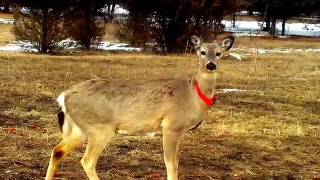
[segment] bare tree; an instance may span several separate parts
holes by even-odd
[[[24,42],[29,43],[41,53],[46,53],[51,52],[57,49],[59,44],[62,40],[66,38],[66,32],[63,26],[63,18],[66,12],[65,10],[59,9],[55,9],[52,4],[40,3],[36,5],[32,4],[22,4],[14,6],[14,18],[15,22],[12,31],[14,35],[16,40]],[[24,11],[22,11],[21,7],[24,7]]]

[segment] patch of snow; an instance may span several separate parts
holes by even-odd
[[[0,24],[3,24],[10,25],[14,24],[14,20],[12,19],[6,19],[0,18]]]
[[[14,41],[14,42],[8,44],[4,46],[0,46],[0,51],[6,51],[23,52],[38,52],[38,50],[34,48],[32,44],[27,42],[18,41]]]
[[[258,54],[266,54],[268,52],[264,49],[259,49],[257,50]]]
[[[289,49],[279,49],[275,48],[277,49],[257,49],[258,54],[264,54],[268,52],[277,53],[289,53],[292,51]]]
[[[250,13],[247,11],[243,10],[239,12],[236,12],[236,15],[248,15]]]
[[[259,12],[255,12],[257,11],[253,12],[253,15],[259,15],[261,13]]]
[[[0,51],[5,51],[24,52],[38,52],[38,50],[34,48],[32,44],[27,42],[15,41],[13,42],[3,46],[0,46]],[[99,50],[104,50],[109,51],[107,50],[118,51],[135,51],[139,52],[143,49],[139,48],[133,47],[130,47],[130,45],[123,43],[113,43],[104,41],[100,43],[97,48]],[[58,46],[62,48],[71,49],[79,48],[81,46],[75,41],[70,39],[66,39],[57,44],[59,45]]]
[[[114,14],[117,15],[128,15],[129,13],[130,12],[119,5],[115,5]],[[106,6],[100,10],[102,10],[102,12],[107,13],[108,11],[108,6]]]
[[[297,50],[301,50],[304,51],[302,50],[309,52],[320,52],[320,49],[317,49],[309,48],[307,49],[296,49],[297,52]]]
[[[24,7],[22,7],[20,11],[23,13],[27,13],[26,14],[30,13],[30,8]]]
[[[231,57],[233,57],[237,60],[241,61],[242,59],[241,55],[237,53],[233,53],[231,52],[229,53]]]
[[[222,93],[226,93],[237,92],[256,92],[262,94],[263,94],[263,91],[257,90],[245,90],[233,88],[225,88],[220,90],[222,90],[221,94]]]
[[[224,88],[226,89],[222,89],[222,93],[235,92],[246,92],[249,90],[242,90],[234,88],[232,89]]]
[[[258,49],[252,48],[252,52],[257,51],[258,54],[275,53],[285,53],[300,52],[304,52],[302,51],[309,52],[320,52],[320,49],[315,48],[299,49],[301,48],[297,49],[287,49],[283,48],[283,49],[278,48],[270,49],[264,49],[260,48]]]
[[[102,42],[98,45],[98,49],[101,50],[113,50],[118,51],[116,50],[127,51],[140,51],[143,49],[139,48],[131,47],[127,44],[123,43],[114,43],[106,42]]]
[[[269,32],[265,32],[261,31],[261,22],[253,21],[236,21],[235,26],[236,27],[232,27],[232,21],[227,20],[223,20],[222,22],[225,26],[225,30],[230,32],[234,32],[237,36],[267,36]],[[286,23],[286,34],[289,35],[296,35],[311,36],[320,37],[320,27],[316,25],[318,24],[298,23]],[[278,32],[281,28],[282,24],[277,22],[276,27]]]
[[[22,48],[14,44],[8,44],[5,46],[0,46],[0,51],[23,51],[20,49]]]
[[[58,46],[62,48],[71,49],[79,48],[80,46],[77,42],[69,38],[64,40],[63,40],[58,43]]]
[[[134,51],[140,51],[141,49],[142,48],[138,48],[130,47],[130,45],[125,43],[114,43],[106,42],[102,42],[98,45],[98,49],[101,50],[117,50]]]
[[[23,7],[19,10],[24,13],[29,13],[30,12],[30,8],[24,7]],[[14,7],[10,6],[9,8],[9,12],[13,12],[14,11]],[[6,7],[0,7],[0,11],[3,11],[5,8]]]
[[[236,21],[235,23],[235,27],[232,27],[233,23],[232,21],[228,20],[223,20],[221,23],[225,25],[226,29],[235,30],[255,30],[260,29],[260,26],[258,22],[256,21]]]
[[[128,15],[129,13],[129,11],[118,5],[115,6],[115,10],[114,14],[119,14]]]
[[[314,36],[320,36],[320,27],[315,24],[311,24],[295,23],[286,23],[286,30],[287,34],[294,35]],[[276,25],[277,29],[279,29],[281,28],[281,24],[280,23]]]

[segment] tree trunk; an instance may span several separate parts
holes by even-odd
[[[10,11],[9,5],[7,4],[5,5],[4,6],[4,13],[9,13]]]
[[[86,32],[85,37],[86,35],[85,40],[84,44],[85,48],[85,49],[90,50],[91,40],[92,36],[91,29],[91,1],[88,1],[88,2],[85,13],[85,29],[86,27],[85,32]]]
[[[107,11],[110,15],[111,11],[111,2],[108,2],[107,5],[108,9],[107,7]]]
[[[48,51],[48,38],[47,40],[48,36],[48,8],[42,8],[43,17],[42,18],[41,26],[42,30],[41,45],[40,50],[41,48],[41,53],[47,53]]]
[[[166,43],[167,53],[176,53],[177,51],[177,38],[175,33],[174,32],[167,35]]]
[[[283,18],[282,21],[282,28],[281,35],[285,35],[285,26],[286,18]]]
[[[267,17],[265,23],[266,21],[266,27],[262,30],[266,31],[270,31],[271,23],[271,17],[267,16],[269,17]]]
[[[174,41],[168,42],[170,41],[167,41],[168,43],[166,47],[167,47],[167,51],[165,52],[170,53],[175,53],[176,51],[176,43],[177,45],[176,41],[172,40]]]
[[[86,26],[86,38],[85,42],[84,46],[85,44],[85,49],[90,50],[91,38],[91,31],[90,18],[90,14],[86,14],[86,22],[85,20]]]
[[[111,12],[109,13],[114,14],[116,2],[116,0],[112,0],[111,5],[112,9],[111,7]]]
[[[235,28],[236,17],[236,13],[234,12],[233,11],[232,18],[233,16],[232,23],[232,27]]]
[[[274,17],[273,16],[272,21],[271,28],[269,32],[269,34],[273,36],[274,37],[275,37],[276,29],[276,18]]]
[[[169,53],[174,53],[176,52],[177,44],[177,29],[176,24],[178,23],[172,20],[169,24],[167,30],[164,31],[165,35],[165,42],[168,54]]]

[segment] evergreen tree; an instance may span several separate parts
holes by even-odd
[[[72,10],[65,22],[66,27],[68,35],[74,40],[75,40],[83,47],[88,50],[93,46],[97,47],[102,40],[106,30],[106,23],[110,16],[109,12],[114,11],[109,7],[114,7],[114,0],[79,0],[73,2],[72,6]],[[105,11],[106,4],[108,4],[108,9],[109,10]]]
[[[7,0],[0,0],[0,8],[2,6],[3,7],[2,12],[6,13],[10,13],[10,8],[9,8],[12,2],[13,1]]]
[[[190,33],[196,33],[199,35],[209,34],[213,37],[223,30],[224,27],[220,24],[224,16],[233,12],[238,1],[236,0],[227,0],[223,1],[217,0],[204,0],[200,1],[196,0],[155,0],[148,2],[141,0],[130,0],[121,2],[129,11],[129,20],[128,25],[134,39],[133,38],[135,44],[137,40],[141,43],[144,43],[143,39],[149,38],[157,44],[161,50],[169,53],[176,52],[180,52],[185,49],[186,42]]]
[[[58,43],[62,40],[66,38],[66,33],[65,28],[62,26],[63,22],[63,18],[67,15],[66,7],[68,7],[66,3],[58,0],[42,1],[44,0],[28,0],[30,1],[17,0],[14,9],[14,18],[15,22],[12,31],[14,35],[16,40],[31,43],[39,52],[43,53],[47,53],[57,49]],[[22,6],[25,9],[22,12]]]
[[[260,12],[260,15],[265,18],[264,19],[266,23],[264,30],[269,31],[271,36],[275,36],[276,30],[276,28],[275,30],[277,20],[281,20],[282,22],[282,27],[281,34],[285,35],[285,24],[288,19],[294,17],[298,17],[302,15],[302,14],[306,15],[310,15],[320,9],[319,4],[319,0],[248,0],[248,1],[251,5],[247,8],[251,11],[256,11]]]

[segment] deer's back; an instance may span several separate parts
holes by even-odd
[[[190,95],[189,84],[187,80],[172,79],[168,79],[144,82],[140,81],[106,80],[102,79],[92,79],[84,82],[73,87],[65,92],[65,104],[67,112],[79,126],[85,129],[88,124],[114,124],[118,130],[137,132],[149,132],[159,128],[162,120],[172,112],[190,105],[189,93]]]

